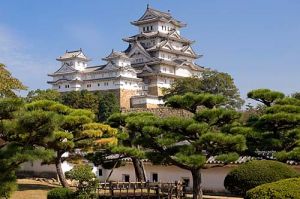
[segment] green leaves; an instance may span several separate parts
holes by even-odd
[[[216,106],[219,106],[227,100],[224,96],[220,95],[204,94],[199,94],[187,93],[182,96],[178,95],[173,96],[167,99],[166,104],[168,106],[175,108],[180,108],[185,109],[193,113],[196,113],[198,107],[203,106],[208,108],[212,108]]]
[[[221,95],[225,97],[224,106],[231,108],[240,108],[244,102],[241,98],[238,90],[234,83],[233,78],[229,74],[211,70],[207,70],[201,73],[201,78],[195,77],[189,77],[176,79],[169,89],[165,89],[163,98],[166,99],[176,95],[184,95],[187,93],[201,94],[200,93],[206,94]],[[176,106],[171,106],[174,107]]]
[[[280,92],[274,91],[272,91],[268,89],[256,89],[258,90],[254,90],[250,91],[247,95],[249,99],[250,98],[260,102],[266,105],[267,106],[271,106],[272,104],[275,100],[284,98],[284,94]]]
[[[16,97],[16,93],[15,95],[14,91],[22,90],[26,90],[26,86],[25,86],[17,79],[13,77],[12,77],[11,73],[7,70],[6,69],[5,65],[0,63],[0,98],[7,97]]]

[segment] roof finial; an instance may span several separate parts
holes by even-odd
[[[170,13],[170,10],[168,10],[168,13]]]
[[[147,9],[149,9],[149,4],[147,4]]]
[[[114,51],[114,49],[112,49],[112,54]]]
[[[82,48],[80,48],[80,51],[82,51]]]

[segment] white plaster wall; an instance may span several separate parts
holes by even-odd
[[[133,105],[142,104],[163,104],[163,100],[150,98],[145,97],[143,98],[132,98],[131,102]]]
[[[176,75],[184,77],[188,77],[192,76],[192,72],[188,69],[185,67],[178,67],[175,72]]]
[[[152,181],[152,173],[158,173],[158,180],[162,182],[172,182],[180,180],[182,181],[184,177],[190,179],[190,187],[192,187],[192,177],[191,173],[187,170],[185,170],[175,166],[164,166],[158,165],[144,164],[145,172],[146,172],[147,180]],[[232,168],[228,167],[213,167],[215,168],[206,169],[202,170],[202,175],[201,173],[202,181],[202,188],[206,190],[215,191],[226,191],[223,183],[226,176]],[[126,165],[118,168],[115,168],[109,180],[116,181],[122,181],[123,174],[126,174],[130,176],[130,181],[135,181],[135,176],[134,169],[131,163],[127,163]],[[106,177],[102,177],[102,179],[106,179]],[[109,173],[107,171],[107,176]]]

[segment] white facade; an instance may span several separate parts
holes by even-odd
[[[187,180],[189,181],[189,189],[193,185],[191,173],[187,170],[182,169],[175,166],[151,165],[153,164],[145,162],[144,165],[145,172],[147,180],[153,181],[153,174],[157,174],[158,181],[165,182],[171,182]],[[208,169],[202,169],[202,189],[215,192],[226,192],[225,188],[223,184],[225,178],[232,168],[233,167],[216,167]],[[125,165],[114,169],[111,176],[110,175],[109,181],[124,181],[124,175],[129,175],[129,180],[133,182],[136,181],[136,178],[133,166],[131,162],[127,162]],[[56,173],[55,165],[41,165],[41,161],[36,161],[34,162],[28,162],[21,165],[21,171],[34,171],[36,175],[44,173]],[[93,171],[99,179],[100,181],[104,182],[110,174],[111,170],[104,169],[100,166],[96,167],[91,164],[93,167]],[[68,171],[72,169],[74,165],[66,162],[62,163],[62,168],[64,172]]]

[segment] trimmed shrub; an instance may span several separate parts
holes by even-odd
[[[70,189],[66,188],[58,187],[60,188],[55,188],[51,190],[47,193],[47,199],[69,199],[73,198],[73,193]]]
[[[264,160],[254,160],[241,165],[237,168],[232,170],[225,178],[224,183],[225,188],[232,193],[240,195],[245,195],[247,191],[257,186],[268,183],[277,181],[283,179],[297,177],[300,175],[296,171],[287,165],[276,161]]]
[[[300,197],[300,178],[289,178],[291,179],[286,179],[275,182],[262,185],[256,187],[246,192],[246,199],[282,199],[286,198],[291,199],[299,199]]]

